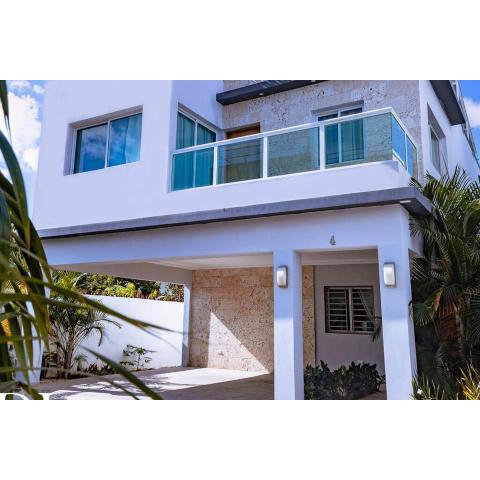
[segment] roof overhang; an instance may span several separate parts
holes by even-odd
[[[313,198],[278,202],[195,212],[142,218],[138,219],[46,229],[40,230],[39,234],[42,239],[51,239],[100,234],[143,230],[231,221],[276,216],[364,207],[369,207],[400,204],[414,216],[426,216],[431,210],[431,204],[419,191],[415,186],[398,188]]]
[[[268,80],[255,83],[242,87],[222,92],[216,95],[216,100],[223,105],[228,105],[252,99],[266,96],[318,83],[325,81],[326,80]]]
[[[451,125],[457,125],[466,123],[466,119],[452,86],[450,80],[429,80],[449,120]]]

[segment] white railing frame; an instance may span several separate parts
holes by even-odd
[[[379,109],[373,110],[331,119],[278,129],[233,139],[219,141],[175,150],[172,156],[172,162],[174,156],[180,154],[205,150],[213,148],[213,180],[212,185],[217,185],[218,169],[218,147],[226,145],[230,145],[258,139],[263,139],[262,146],[262,178],[268,178],[268,137],[314,128],[319,128],[319,135],[320,159],[319,170],[323,170],[326,168],[325,155],[325,127],[329,125],[335,125],[360,119],[387,114],[391,114],[399,123],[405,133],[405,145],[407,148],[407,136],[415,147],[418,155],[418,147],[408,130],[391,106]],[[406,160],[405,163],[395,155],[392,148],[392,155],[407,169]]]

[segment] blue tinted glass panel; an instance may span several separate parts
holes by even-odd
[[[177,118],[177,125],[176,144],[176,148],[178,149],[190,147],[195,145],[195,122],[189,118],[179,112],[178,111]]]
[[[200,145],[215,142],[216,140],[216,133],[209,129],[198,123],[197,126],[197,140],[196,145]]]
[[[311,128],[268,137],[268,176],[274,176],[314,170],[319,168],[319,128]]]
[[[355,121],[346,122],[341,124],[342,154],[341,162],[356,162],[364,159],[364,145],[363,124],[363,120],[353,120]]]
[[[77,173],[101,169],[105,167],[106,146],[107,136],[108,124],[104,124],[98,126],[82,129],[77,132],[75,155],[74,173]]]
[[[193,187],[194,171],[194,152],[185,153],[174,155],[173,170],[173,184],[172,186],[173,190],[179,190]]]
[[[141,122],[143,117],[140,113],[132,116],[110,121],[109,143],[108,166],[112,166],[135,162],[140,159]]]
[[[339,135],[338,133],[339,129],[338,125],[329,125],[325,126],[325,147],[326,161],[326,165],[333,165],[339,163]]]
[[[262,176],[262,143],[263,139],[255,139],[257,140],[243,141],[228,145],[223,145],[218,148],[218,183],[227,183],[259,178]]]
[[[406,152],[405,137],[405,133],[403,129],[400,125],[396,119],[392,114],[392,147],[394,152],[401,160],[405,165],[406,159]]]
[[[410,175],[414,177],[414,178],[418,178],[417,161],[417,152],[415,147],[412,141],[407,136],[407,169]]]
[[[172,190],[178,190],[203,186],[212,185],[213,175],[213,148],[207,148],[198,151],[182,153],[174,155],[173,166],[173,179]]]
[[[194,164],[195,170],[195,187],[203,186],[212,185],[213,175],[213,158],[214,152],[212,147],[207,149],[195,152]]]

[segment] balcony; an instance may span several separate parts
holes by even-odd
[[[293,174],[345,167],[361,164],[396,160],[401,163],[411,177],[418,178],[417,161],[417,149],[414,141],[392,108],[385,108],[319,122],[261,133],[254,135],[176,150],[173,154],[171,190],[180,190],[238,182],[242,182]]]

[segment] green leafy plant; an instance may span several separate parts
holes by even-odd
[[[54,305],[50,306],[50,325],[49,338],[58,355],[58,364],[64,377],[68,378],[74,362],[74,356],[82,342],[91,336],[96,335],[99,337],[98,344],[100,346],[103,340],[106,324],[111,324],[121,329],[121,325],[118,322],[108,319],[106,315],[99,310],[81,308],[74,298],[61,294],[54,293],[52,298],[70,303],[74,306],[69,307]],[[63,287],[62,288],[71,292],[76,291],[76,283],[79,277],[78,273],[61,271],[54,274],[54,283]]]
[[[88,295],[100,295],[121,297],[134,298],[139,298],[168,301],[183,301],[183,286],[175,284],[162,284],[158,282],[138,280],[95,274],[79,274],[77,285],[78,290],[82,293]]]
[[[415,379],[413,383],[413,399],[418,400],[480,400],[480,371],[470,364],[464,369],[460,369],[460,375],[452,380],[452,383],[443,384],[435,382],[425,375]],[[455,388],[450,388],[454,381]]]
[[[367,363],[357,363],[352,362],[349,366],[342,366],[332,372],[325,362],[321,361],[319,366],[307,366],[304,372],[304,393],[305,399],[314,400],[333,400],[358,399],[379,391],[380,386],[385,383],[385,377],[380,375],[375,366]]]
[[[107,363],[103,362],[99,365],[95,362],[91,364],[86,368],[86,373],[91,374],[89,375],[101,376],[113,374],[115,373],[115,370],[110,366]]]
[[[142,347],[139,347],[128,344],[123,351],[124,360],[120,361],[120,364],[126,367],[129,367],[136,371],[143,370],[147,368],[147,364],[153,359],[147,355],[151,353],[155,353],[155,351],[146,349]]]
[[[86,363],[88,359],[87,355],[83,353],[78,353],[74,358],[74,363],[76,364],[77,372],[83,372],[86,368]]]
[[[472,367],[478,369],[480,365],[480,186],[479,180],[473,181],[458,166],[452,175],[445,174],[439,180],[427,174],[425,185],[414,183],[432,204],[432,213],[425,217],[411,219],[411,233],[423,241],[423,257],[414,259],[411,266],[412,278],[412,309],[416,330],[418,366],[421,392],[439,391],[444,398],[456,398],[459,394],[459,381],[463,372]]]

